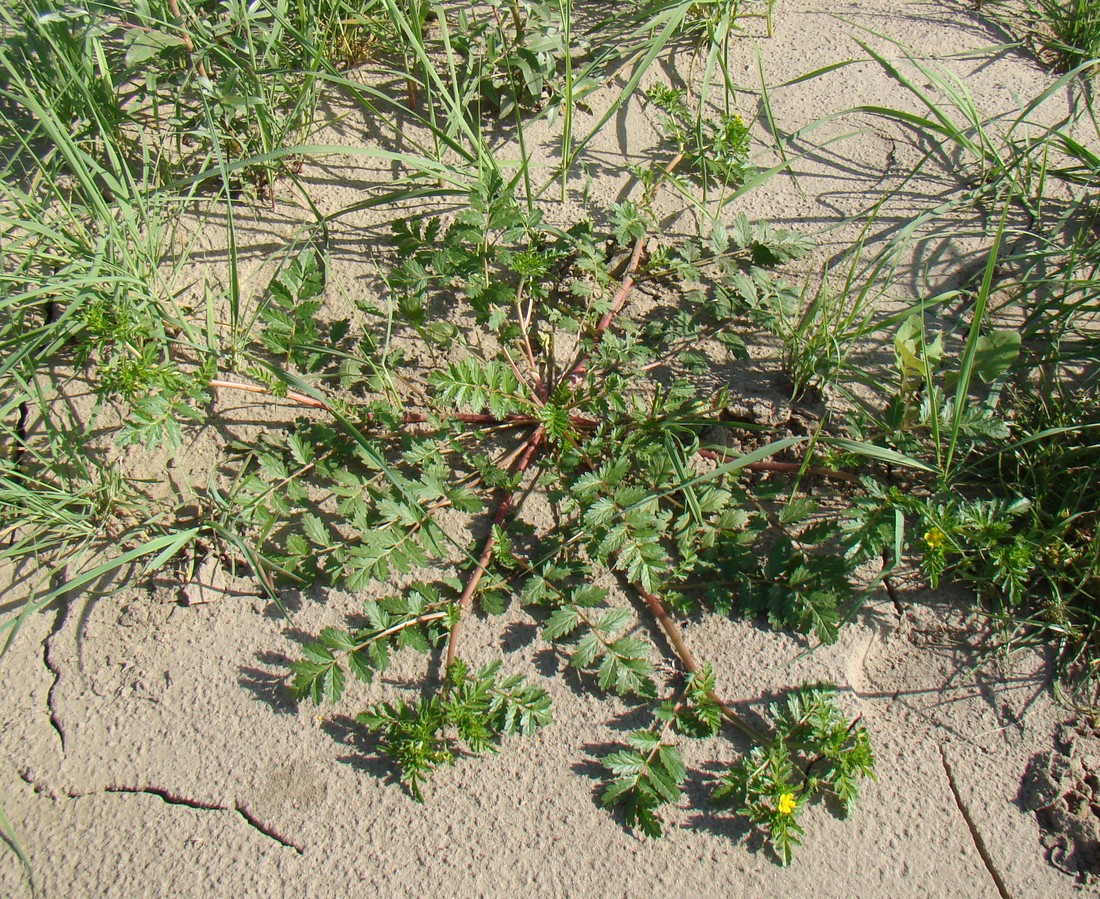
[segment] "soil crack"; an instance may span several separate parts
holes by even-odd
[[[975,847],[982,861],[993,881],[1002,899],[1013,899],[1003,879],[997,870],[987,849],[984,839],[975,824],[962,798],[955,779],[953,770],[947,758],[945,747],[945,743],[939,743],[939,751],[943,768],[956,805],[969,831]]]
[[[212,803],[207,803],[160,788],[149,786],[139,788],[112,786],[104,789],[104,793],[139,794],[155,795],[167,804],[185,806],[192,809],[210,811],[229,811],[236,812],[251,827],[266,837],[287,848],[292,849],[300,855],[304,853],[304,847],[283,836],[271,826],[264,823],[251,813],[239,802],[230,807]]]
[[[254,814],[242,803],[238,802],[231,806],[205,802],[156,786],[133,787],[112,785],[100,791],[83,792],[66,790],[59,797],[57,793],[26,768],[20,768],[17,773],[19,777],[39,794],[45,795],[54,800],[88,798],[100,792],[110,794],[144,794],[156,796],[167,804],[184,806],[192,809],[204,811],[235,812],[251,827],[266,837],[295,852],[300,855],[304,854],[304,846],[286,837],[273,827],[265,823]]]
[[[39,777],[29,768],[22,766],[17,769],[17,774],[20,779],[33,789],[35,794],[44,796],[54,801],[59,799],[57,792],[44,780]]]
[[[59,715],[54,704],[55,692],[59,684],[61,676],[61,671],[52,658],[51,648],[53,633],[43,641],[43,652],[42,656],[45,667],[51,672],[53,679],[47,693],[47,706],[50,724],[58,735],[63,756],[66,750],[66,735]],[[55,625],[55,633],[60,624],[60,619]]]
[[[257,818],[241,803],[237,803],[233,809],[251,826],[264,835],[285,847],[293,849],[300,855],[304,854],[304,847],[290,840],[271,827],[265,824]]]

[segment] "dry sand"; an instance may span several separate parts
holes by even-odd
[[[1072,715],[1052,701],[1049,665],[1027,652],[1002,665],[975,666],[987,631],[962,611],[972,600],[948,589],[927,593],[898,579],[875,593],[836,644],[803,656],[806,641],[747,622],[706,618],[686,630],[695,652],[713,663],[725,698],[748,704],[809,679],[835,682],[846,710],[863,716],[877,754],[877,773],[846,822],[817,805],[806,815],[807,834],[791,868],[782,870],[736,818],[705,803],[716,761],[730,761],[737,746],[716,741],[688,745],[686,799],[668,812],[666,838],[655,842],[632,835],[598,805],[598,758],[641,721],[629,705],[597,698],[574,679],[522,611],[471,623],[463,642],[475,664],[503,654],[505,671],[535,671],[554,700],[554,721],[534,739],[506,742],[498,756],[461,760],[432,779],[424,807],[407,798],[350,718],[374,697],[411,693],[427,662],[412,658],[371,687],[353,684],[337,709],[296,708],[285,694],[285,667],[304,637],[357,611],[361,599],[337,592],[286,597],[296,612],[290,625],[244,581],[204,564],[189,583],[148,582],[102,596],[76,595],[29,621],[0,668],[0,794],[45,896],[339,897],[363,894],[430,896],[1065,896],[1089,889],[1063,870],[1088,864],[1097,819],[1090,813],[1059,821],[1057,798],[1081,788],[1097,743],[1091,731],[1059,729]],[[964,78],[977,106],[988,113],[1013,109],[1052,80],[1034,61],[1012,50],[965,56],[1003,39],[959,4],[877,0],[817,9],[803,0],[779,0],[774,38],[757,40],[766,77],[772,86],[838,60],[864,57],[857,36],[894,58],[899,50],[870,32],[891,34]],[[799,139],[798,181],[778,176],[740,202],[746,214],[822,234],[825,249],[844,247],[862,223],[836,224],[871,203],[928,150],[895,126],[854,115]],[[879,65],[866,61],[771,94],[779,130],[788,135],[829,113],[862,103],[910,104]],[[624,161],[647,161],[659,136],[636,102],[594,143],[590,199],[603,204],[625,196]],[[328,298],[334,303],[368,289],[374,278],[368,249],[384,216],[364,213],[337,226]],[[324,210],[346,205],[386,174],[349,158],[303,171]],[[305,217],[287,201],[241,228],[256,271]],[[907,281],[913,297],[940,288],[965,259],[966,241],[920,248]],[[214,407],[226,432],[246,438],[288,416],[273,404],[230,397]],[[893,202],[881,224],[900,224],[951,183],[945,169],[930,169]],[[195,431],[171,471],[195,482],[217,461],[221,437]],[[0,896],[27,895],[24,870],[0,845]],[[730,67],[746,87],[757,85],[751,40],[736,41]],[[785,401],[772,384],[738,382],[745,403],[774,409]],[[690,80],[699,64],[686,57],[667,61],[658,77]],[[355,122],[343,121],[323,139],[355,142]],[[199,244],[216,272],[221,247]],[[1043,837],[1041,821],[1072,835]],[[19,599],[18,583],[0,601],[0,608]],[[856,129],[861,133],[825,146],[827,138]]]

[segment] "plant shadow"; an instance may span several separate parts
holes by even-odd
[[[354,718],[344,715],[335,715],[324,719],[320,727],[335,743],[343,747],[349,747],[353,751],[337,756],[336,760],[351,767],[355,771],[364,773],[375,779],[388,783],[400,784],[400,771],[396,764],[387,759],[381,752],[381,739],[357,723]]]
[[[282,715],[297,715],[298,705],[287,690],[287,671],[292,659],[281,653],[261,652],[256,654],[256,659],[264,668],[241,665],[239,669],[238,685],[251,693],[253,697],[267,705],[276,713]]]

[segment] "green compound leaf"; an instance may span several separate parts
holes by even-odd
[[[627,736],[627,741],[631,748],[614,752],[603,759],[603,766],[614,776],[601,793],[601,804],[606,807],[615,806],[621,810],[626,826],[638,829],[647,836],[658,839],[662,834],[662,824],[656,812],[661,806],[678,801],[686,772],[679,752],[675,746],[662,742],[660,735],[652,731],[636,731]]]
[[[521,675],[498,677],[499,661],[494,661],[470,675],[462,662],[456,660],[449,672],[446,686],[430,698],[420,700],[417,705],[378,703],[359,715],[357,720],[370,730],[382,733],[382,751],[396,763],[401,771],[400,779],[416,801],[423,802],[422,788],[433,771],[442,764],[452,764],[463,742],[474,754],[494,751],[504,737],[516,734],[528,736],[550,722],[551,704],[545,690],[529,685]]]
[[[774,731],[769,744],[756,746],[720,776],[711,797],[715,802],[733,806],[737,814],[747,818],[766,835],[781,864],[788,866],[804,832],[798,818],[803,808],[819,796],[828,795],[838,799],[845,815],[858,794],[860,780],[873,775],[874,760],[865,728],[857,722],[848,722],[835,703],[836,688],[818,685],[791,691],[783,702],[772,704],[771,713]]]

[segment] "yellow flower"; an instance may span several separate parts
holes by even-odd
[[[777,808],[778,812],[783,815],[790,815],[794,810],[796,806],[796,802],[793,793],[783,793],[778,800]]]
[[[946,538],[945,534],[937,527],[933,527],[924,534],[924,540],[926,544],[930,549],[935,550],[940,548],[944,545]]]

